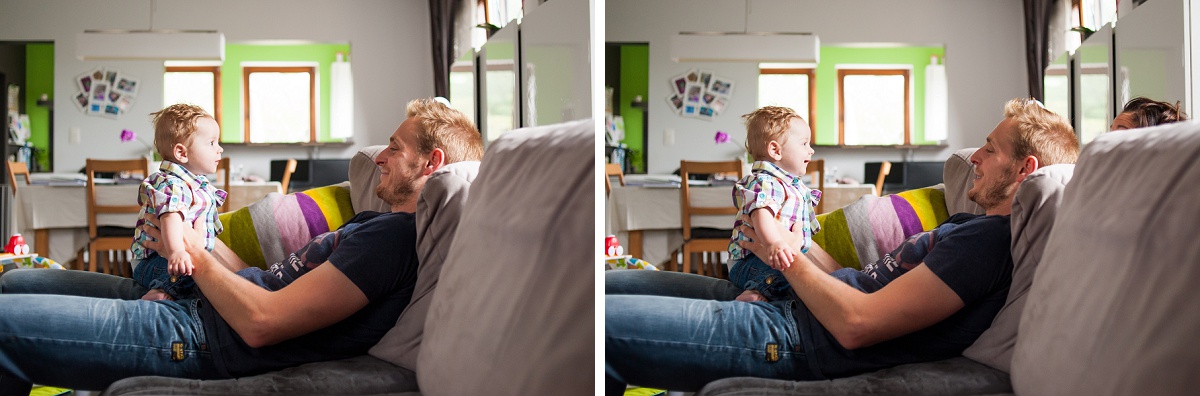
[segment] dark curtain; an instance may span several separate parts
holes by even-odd
[[[436,96],[449,98],[449,73],[451,64],[455,61],[454,46],[454,21],[462,0],[429,0],[431,22],[432,54],[435,92]]]
[[[1044,100],[1044,71],[1049,62],[1048,55],[1048,35],[1051,16],[1056,4],[1056,0],[1023,0],[1025,21],[1027,67],[1029,95],[1039,100]]]

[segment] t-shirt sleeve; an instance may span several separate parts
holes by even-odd
[[[999,287],[1007,287],[1011,278],[1012,265],[1008,222],[1004,218],[992,217],[968,222],[946,231],[945,235],[934,235],[935,243],[932,249],[925,258],[924,263],[963,300],[966,305],[992,293]]]
[[[364,223],[345,236],[336,249],[327,260],[344,274],[372,301],[385,296],[400,287],[411,286],[415,283],[417,271],[416,240],[416,229],[413,215],[406,213],[394,213],[376,217]]]
[[[742,210],[745,213],[749,213],[755,209],[766,208],[770,210],[773,216],[781,212],[781,202],[778,198],[783,196],[784,187],[777,178],[772,177],[765,175],[757,175],[744,187],[739,186],[738,191],[742,196],[743,201]]]
[[[172,177],[163,177],[151,186],[151,191],[149,195],[156,215],[160,216],[165,213],[170,213],[174,212],[185,213],[192,203],[192,192],[183,180]]]

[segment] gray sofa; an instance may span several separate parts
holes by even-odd
[[[127,378],[111,385],[103,394],[122,395],[203,394],[362,394],[443,395],[592,394],[594,387],[595,336],[594,281],[596,248],[594,243],[595,131],[591,120],[513,131],[489,145],[482,162],[453,164],[432,175],[418,201],[418,254],[421,264],[414,298],[393,329],[367,355],[336,361],[313,363],[245,378],[206,381],[156,377]],[[350,194],[355,210],[383,208],[373,193],[379,174],[371,159],[383,146],[366,148],[351,161]]]
[[[1018,188],[1012,218],[1014,273],[1008,300],[988,331],[960,357],[940,361],[906,365],[836,380],[803,382],[732,377],[707,384],[697,395],[911,394],[936,395],[1028,394],[1057,395],[1194,394],[1200,383],[1200,350],[1192,341],[1200,331],[1200,311],[1193,304],[1195,284],[1200,278],[1200,204],[1195,200],[1200,190],[1200,124],[1191,122],[1105,134],[1085,146],[1078,164],[1049,166],[1036,172]],[[969,149],[953,154],[945,166],[946,201],[949,212],[979,212],[965,197],[970,185]]]

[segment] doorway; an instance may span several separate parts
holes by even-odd
[[[610,109],[614,120],[618,119],[623,121],[617,124],[623,127],[623,137],[620,141],[626,150],[625,173],[645,173],[647,161],[647,139],[649,100],[648,91],[649,69],[649,43],[606,43],[605,87],[606,91],[611,90],[611,98],[605,109]],[[606,154],[612,153],[612,149],[606,149]]]

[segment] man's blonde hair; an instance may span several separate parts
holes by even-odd
[[[197,129],[197,121],[201,118],[213,118],[207,111],[196,105],[181,103],[169,106],[157,112],[151,113],[152,124],[154,125],[154,146],[163,159],[174,160],[173,148],[176,143],[187,145]]]
[[[445,163],[449,164],[462,161],[477,161],[481,160],[483,153],[482,137],[472,121],[460,112],[432,98],[424,98],[410,101],[407,105],[406,112],[408,118],[416,117],[418,126],[417,137],[417,149],[422,154],[427,154],[436,148],[440,148],[445,154]]]
[[[791,119],[803,119],[791,108],[776,106],[765,106],[742,116],[745,122],[747,132],[746,149],[757,161],[767,158],[767,145],[773,140],[783,144],[787,142]]]
[[[1014,159],[1020,159],[1031,155],[1038,159],[1040,166],[1075,162],[1079,154],[1079,142],[1072,127],[1067,119],[1047,109],[1039,102],[1033,99],[1017,98],[1007,102],[1004,109],[1004,117],[1014,119],[1018,133],[1013,136]]]

